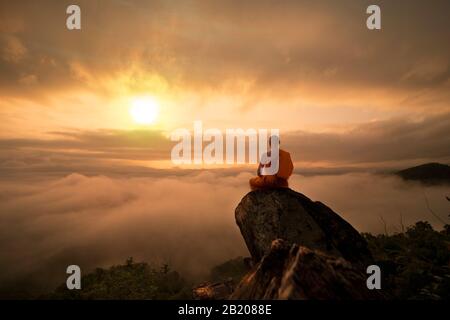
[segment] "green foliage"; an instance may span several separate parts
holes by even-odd
[[[146,263],[135,263],[132,258],[128,258],[124,265],[113,266],[107,269],[98,268],[93,272],[83,276],[81,280],[82,286],[82,290],[68,290],[64,284],[57,288],[53,294],[43,298],[58,299],[155,299],[159,300],[182,299],[191,299],[191,286],[176,272],[170,270],[169,266],[165,264],[160,268],[154,268]]]
[[[450,246],[449,225],[445,226],[442,232],[435,231],[429,223],[420,221],[403,233],[391,235],[378,235],[364,234],[377,264],[381,267],[383,275],[382,287],[389,291],[394,298],[403,299],[450,299]]]

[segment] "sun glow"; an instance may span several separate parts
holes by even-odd
[[[142,97],[133,99],[131,103],[131,107],[129,111],[131,116],[136,123],[141,124],[151,124],[155,122],[157,118],[159,111],[159,105],[156,99],[149,97]]]

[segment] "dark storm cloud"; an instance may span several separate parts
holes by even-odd
[[[178,2],[156,1],[81,1],[83,28],[81,32],[70,32],[65,29],[65,9],[69,1],[22,1],[1,3],[2,18],[0,23],[2,50],[0,81],[3,93],[16,94],[26,92],[37,92],[37,88],[82,87],[96,86],[95,80],[131,68],[137,72],[132,77],[138,78],[141,73],[157,74],[174,86],[218,89],[229,86],[239,89],[239,80],[250,84],[255,93],[286,94],[306,87],[312,92],[325,88],[343,91],[348,96],[358,95],[360,90],[371,88],[410,92],[405,105],[432,103],[448,108],[449,92],[450,23],[448,16],[450,5],[449,1],[377,1],[382,9],[382,31],[368,31],[365,25],[367,1],[245,1],[183,1]],[[129,85],[139,87],[138,80]]]

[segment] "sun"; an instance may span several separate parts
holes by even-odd
[[[138,98],[134,98],[131,102],[131,107],[129,111],[132,118],[136,123],[141,124],[151,124],[155,122],[157,118],[159,111],[159,105],[156,99],[152,97],[140,97]]]

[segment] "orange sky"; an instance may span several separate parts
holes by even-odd
[[[422,219],[441,229],[442,223],[430,211],[445,219],[448,213],[448,186],[425,186],[405,182],[394,175],[368,173],[409,167],[432,161],[450,164],[450,1],[396,0],[289,0],[277,1],[255,0],[178,0],[37,0],[1,1],[0,6],[0,239],[0,294],[25,283],[27,291],[36,282],[38,288],[53,288],[63,282],[67,265],[75,263],[85,270],[119,264],[132,255],[137,261],[166,262],[181,274],[205,279],[212,267],[236,256],[249,256],[235,221],[234,208],[249,190],[248,181],[255,172],[255,166],[222,168],[190,166],[209,170],[188,170],[170,167],[171,148],[176,144],[167,138],[173,128],[192,128],[194,120],[202,120],[204,128],[280,128],[282,147],[290,152],[296,168],[289,182],[291,188],[328,205],[361,232],[384,233],[384,220],[391,234]],[[139,124],[129,111],[142,101],[156,101],[160,113],[153,124]],[[376,3],[382,8],[382,31],[371,31],[366,28],[366,6]],[[66,30],[66,6],[75,3],[81,6],[82,31]]]
[[[189,1],[178,2],[158,1],[93,1],[77,1],[82,11],[82,31],[68,31],[65,26],[67,1],[39,1],[1,2],[0,7],[0,146],[7,149],[10,156],[2,156],[3,163],[21,162],[28,157],[49,153],[67,156],[68,151],[78,155],[100,153],[109,160],[168,161],[171,143],[165,140],[168,133],[178,127],[192,128],[193,120],[202,120],[205,127],[232,128],[279,128],[295,154],[297,162],[336,165],[386,163],[399,161],[448,160],[450,117],[450,34],[448,1],[436,1],[432,7],[421,1],[378,2],[382,10],[382,31],[369,31],[365,25],[367,1],[344,1],[338,5],[333,1],[283,1],[283,5],[275,5],[269,1]],[[142,96],[152,96],[159,104],[159,114],[156,123],[141,126],[133,120],[129,113],[133,99]],[[102,141],[107,141],[116,153],[134,151],[125,157],[106,151]],[[405,141],[416,141],[415,149],[398,152],[399,147],[405,147]]]

